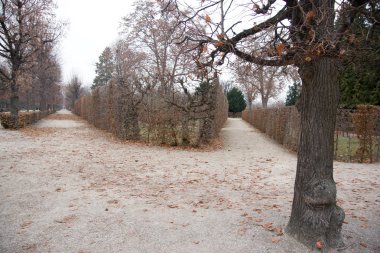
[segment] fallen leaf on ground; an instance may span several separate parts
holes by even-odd
[[[118,204],[119,202],[120,201],[113,199],[115,200],[110,200],[106,202],[109,204]]]
[[[54,191],[59,192],[63,192],[63,189],[60,187],[59,187]]]
[[[77,216],[75,215],[67,215],[69,216],[65,216],[62,220],[55,220],[55,222],[60,223],[69,223],[75,220],[76,218],[77,220]]]
[[[174,204],[169,204],[171,205],[166,205],[170,208],[174,208],[173,209],[175,208],[179,208],[179,206]]]
[[[241,236],[244,236],[246,234],[247,230],[246,228],[241,228],[238,230],[238,234]]]
[[[278,237],[273,237],[272,239],[272,243],[277,243],[281,241],[282,239]]]
[[[272,228],[273,224],[272,222],[268,222],[270,223],[263,224],[262,227],[267,230],[269,231],[273,231],[274,228],[273,227]]]
[[[281,228],[275,228],[274,231],[275,232],[277,236],[282,236],[283,234],[283,229]]]
[[[201,241],[193,240],[192,243],[197,244],[201,243],[199,242]]]
[[[34,222],[30,221],[28,221],[24,222],[21,226],[21,229],[25,229],[29,228],[29,226]]]
[[[366,243],[362,242],[360,242],[360,244],[362,247],[367,248],[368,246]]]
[[[248,213],[246,212],[241,215],[241,216],[245,217],[248,216]]]

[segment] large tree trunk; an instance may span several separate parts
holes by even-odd
[[[185,146],[190,144],[189,126],[189,119],[188,112],[184,112],[184,114],[182,118],[181,125],[181,131],[182,141],[181,145],[183,145]]]
[[[16,82],[16,78],[12,78],[15,79],[11,81],[11,86],[10,105],[10,111],[11,115],[9,120],[9,124],[10,128],[15,129],[16,129],[19,127],[18,122],[19,102],[18,87]]]
[[[301,133],[298,148],[298,159],[292,210],[290,220],[286,230],[304,244],[314,247],[317,241],[323,241],[328,247],[339,248],[344,246],[341,236],[341,228],[345,215],[343,210],[336,205],[336,187],[333,176],[333,149],[336,115],[339,98],[339,84],[340,60],[332,58],[324,57],[300,66],[299,73],[303,81],[299,108],[301,119]]]
[[[261,97],[262,102],[262,106],[263,108],[267,108],[268,101],[268,97],[267,97],[263,95]]]
[[[10,105],[10,109],[11,115],[16,117],[16,119],[18,114],[19,108],[19,99],[18,90],[16,82],[12,80],[11,88]]]

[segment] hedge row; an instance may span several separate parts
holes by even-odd
[[[50,110],[48,111],[41,111],[19,112],[17,117],[12,116],[10,112],[2,112],[0,113],[0,117],[1,125],[6,129],[17,129],[22,128],[28,125],[35,123],[41,119],[55,112],[56,111]]]
[[[260,108],[249,111],[250,110],[246,110],[242,112],[242,118],[249,123],[258,129],[263,132],[276,141],[281,144],[292,150],[296,151],[297,149],[299,133],[300,118],[297,109],[294,107],[283,107],[281,108]]]
[[[338,110],[337,115],[337,119],[335,141],[335,158],[340,161],[348,161],[371,162],[380,160],[380,111],[379,107],[368,105],[358,105],[356,110]],[[300,117],[296,108],[292,106],[288,107],[276,108],[262,108],[251,110],[245,110],[242,114],[242,118],[253,126],[279,143],[292,150],[297,151],[300,129]],[[355,146],[356,141],[359,143]]]
[[[183,94],[166,94],[162,91],[155,89],[146,91],[143,95],[139,93],[131,93],[127,88],[111,83],[106,86],[100,87],[92,91],[92,94],[81,98],[75,102],[74,112],[98,128],[103,129],[112,133],[119,138],[125,140],[138,140],[150,143],[161,144],[166,144],[174,146],[183,145],[197,146],[200,144],[209,142],[211,139],[216,137],[227,119],[228,109],[227,101],[220,86],[218,85],[213,85],[204,94],[198,95],[192,95],[191,98]]]

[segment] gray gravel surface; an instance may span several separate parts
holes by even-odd
[[[61,111],[63,125],[59,125],[60,116],[56,115],[21,131],[0,130],[0,252],[71,252],[75,253],[96,252],[194,252],[217,253],[228,252],[311,252],[283,232],[290,214],[296,165],[296,156],[276,144],[240,119],[229,119],[221,134],[224,142],[223,148],[207,152],[156,147],[117,141],[105,132],[95,129],[66,111]],[[335,174],[338,190],[338,203],[347,211],[343,232],[348,248],[342,252],[380,252],[380,199],[380,164],[353,164],[335,163]]]

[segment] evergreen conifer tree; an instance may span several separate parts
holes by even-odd
[[[227,93],[227,97],[229,105],[229,112],[235,113],[243,111],[246,107],[246,104],[243,93],[238,89],[239,88],[234,87]]]

